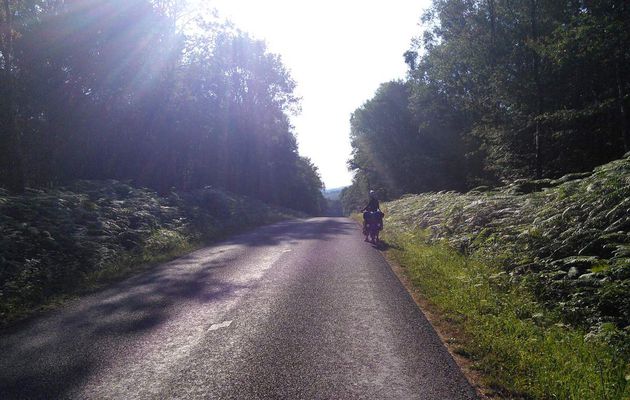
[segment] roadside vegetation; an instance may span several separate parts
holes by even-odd
[[[511,283],[499,268],[461,254],[445,244],[430,244],[424,231],[400,231],[390,226],[383,238],[400,249],[391,249],[392,255],[424,297],[439,309],[442,317],[462,330],[463,336],[457,339],[457,352],[473,361],[475,367],[483,372],[487,385],[502,397],[546,399],[626,399],[628,395],[627,363],[608,341],[618,339],[619,332],[609,325],[593,333],[564,324],[560,315],[541,306],[527,288]]]
[[[210,242],[247,228],[296,216],[295,212],[269,206],[257,200],[233,194],[209,187],[189,192],[173,192],[163,197],[148,189],[138,188],[119,181],[79,181],[71,185],[54,189],[27,189],[23,195],[16,195],[0,189],[0,326],[5,326],[36,311],[83,292],[91,290],[140,270],[147,264],[171,259]]]
[[[409,195],[385,205],[387,212],[384,239],[393,247],[389,251],[424,297],[438,309],[444,319],[463,331],[459,351],[473,360],[475,367],[485,372],[490,386],[511,396],[541,399],[627,399],[630,395],[630,255],[630,154],[626,158],[598,167],[591,173],[566,176],[556,180],[521,181],[493,190],[481,188],[463,194],[444,192]]]

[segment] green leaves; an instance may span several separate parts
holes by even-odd
[[[269,53],[263,42],[205,15],[195,19],[185,28],[180,25],[173,5],[145,0],[93,1],[83,7],[74,7],[67,2],[12,2],[19,38],[11,65],[0,62],[0,88],[16,87],[11,96],[2,91],[0,101],[0,186],[20,186],[43,187],[79,179],[108,179],[129,180],[167,194],[171,189],[194,190],[210,185],[268,202],[317,213],[321,205],[321,181],[313,165],[300,158],[289,116],[299,111],[299,99],[294,95],[295,83],[277,55]],[[101,206],[98,197],[89,197],[85,210],[92,211]],[[130,187],[120,184],[114,189],[121,200],[130,192]],[[15,168],[18,159],[25,167],[23,173]],[[6,35],[0,35],[0,47],[4,44]]]
[[[520,181],[493,191],[473,191],[466,194],[446,193],[431,193],[407,197],[387,204],[389,223],[409,229],[426,229],[432,241],[448,240],[454,248],[483,259],[489,258],[515,279],[530,281],[540,301],[552,309],[559,307],[566,321],[585,328],[593,328],[603,322],[614,322],[621,328],[630,324],[630,310],[621,292],[626,288],[630,273],[627,267],[630,241],[630,220],[627,216],[630,211],[630,187],[623,182],[630,172],[630,159],[626,158],[599,167],[590,173],[568,175],[560,179],[548,181]]]
[[[358,170],[369,182],[368,186],[380,189],[392,197],[407,193],[470,188],[521,179],[542,178],[553,179],[573,172],[584,171],[622,156],[630,144],[630,79],[630,11],[626,1],[583,1],[569,2],[530,0],[506,1],[490,0],[435,0],[422,19],[424,33],[403,56],[410,68],[407,81],[384,83],[375,96],[353,113],[351,136],[353,140],[352,168]],[[397,85],[406,89],[408,98],[394,90]]]

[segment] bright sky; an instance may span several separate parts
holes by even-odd
[[[409,49],[412,37],[420,35],[421,30],[419,23],[421,14],[430,4],[430,0],[328,0],[308,1],[286,0],[213,0],[210,4],[218,10],[221,17],[226,17],[240,29],[249,33],[255,38],[265,40],[270,51],[279,54],[297,84],[297,95],[302,97],[302,113],[293,119],[301,155],[309,157],[319,169],[320,175],[328,189],[351,184],[352,176],[345,164],[350,157],[349,124],[350,114],[372,96],[380,83],[405,77],[406,69],[402,54]]]

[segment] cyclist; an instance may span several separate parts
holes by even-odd
[[[367,205],[361,210],[363,213],[363,233],[366,237],[365,241],[368,241],[368,234],[366,224],[370,213],[380,211],[380,205],[374,190],[369,190],[369,201]]]

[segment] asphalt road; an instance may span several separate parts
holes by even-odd
[[[317,218],[307,220],[286,222],[262,228],[174,260],[99,293],[77,300],[64,308],[0,336],[0,399],[19,398],[200,399],[476,399],[475,393],[424,317],[376,248],[364,242],[356,223],[344,218]]]

